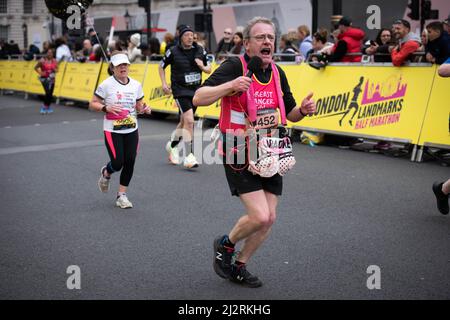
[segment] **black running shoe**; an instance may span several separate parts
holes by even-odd
[[[213,244],[214,250],[214,259],[213,263],[214,271],[221,277],[227,279],[229,278],[231,270],[232,260],[234,252],[234,248],[223,245],[223,242],[225,238],[225,234],[224,236],[220,236],[215,239]]]
[[[240,265],[233,264],[230,277],[230,281],[240,284],[247,287],[254,288],[262,286],[262,283],[257,276],[252,275],[246,268],[246,264]]]
[[[449,213],[449,195],[445,195],[442,191],[442,187],[443,183],[435,182],[434,182],[432,188],[437,200],[437,205],[438,209],[441,213],[445,215]]]

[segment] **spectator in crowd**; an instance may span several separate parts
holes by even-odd
[[[328,37],[328,30],[325,28],[320,28],[318,31],[313,34],[312,39],[312,48],[307,54],[307,59],[311,56],[310,60],[315,61],[324,61],[325,58],[323,54],[326,50],[330,49],[335,45],[332,43],[327,41]],[[314,55],[313,57],[310,55]]]
[[[102,48],[100,44],[96,43],[93,47],[92,52],[89,56],[89,59],[87,59],[91,62],[99,62],[101,61],[103,57]]]
[[[421,53],[419,54],[421,55],[416,55],[412,61],[416,63],[426,62],[425,52],[426,50],[426,46],[429,40],[429,37],[428,32],[426,28],[425,27],[422,31],[420,39],[421,39],[421,44],[417,51],[416,52],[417,54]]]
[[[31,44],[27,52],[25,52],[24,56],[24,60],[29,61],[33,60],[35,57],[35,55],[41,54],[39,49],[36,45],[32,44]]]
[[[233,36],[233,44],[234,44],[230,51],[231,54],[235,54],[240,55],[245,53],[245,48],[243,42],[243,34],[240,32],[235,32],[235,33]]]
[[[405,62],[414,58],[411,53],[417,52],[420,47],[421,43],[419,38],[414,33],[410,32],[411,27],[409,22],[403,19],[399,19],[394,22],[393,27],[393,33],[395,38],[399,43],[395,46],[390,46],[389,50],[391,54],[392,62],[394,66],[401,66]]]
[[[288,36],[291,40],[292,38],[292,44],[295,48],[299,48],[300,43],[299,42],[298,34],[297,29],[293,28],[289,28],[287,31]]]
[[[224,31],[224,35],[222,39],[219,42],[217,46],[216,53],[216,61],[220,62],[224,58],[220,58],[219,55],[228,53],[231,49],[233,47],[232,34],[232,29],[230,28],[225,28]]]
[[[392,45],[392,34],[391,30],[386,28],[382,28],[379,32],[375,40],[375,41],[370,40],[370,45],[362,49],[363,54],[370,55],[374,55],[374,62],[392,62],[391,57],[389,53],[389,46]]]
[[[43,48],[41,53],[44,55],[48,53],[47,52],[50,48],[51,47],[51,43],[48,41],[44,41],[43,44]]]
[[[14,42],[14,40],[10,40],[9,44],[8,45],[8,54],[11,55],[21,55],[22,53],[17,43]]]
[[[80,50],[76,52],[76,60],[80,62],[84,62],[87,60],[89,60],[89,58],[93,51],[93,47],[91,42],[90,39],[84,39],[83,42],[83,48]]]
[[[173,34],[168,32],[168,33],[165,34],[162,42],[160,48],[160,54],[163,55],[165,54],[166,50],[173,46],[174,42],[174,36]]]
[[[206,50],[207,45],[206,42],[205,38],[203,34],[203,33],[198,32],[194,32],[194,42],[201,46]]]
[[[127,51],[127,43],[123,40],[119,40],[117,41],[116,42],[115,47],[117,51]]]
[[[0,39],[0,59],[6,59],[8,58],[7,45],[6,41],[4,39]]]
[[[448,17],[448,18],[443,21],[443,27],[444,31],[448,33],[449,35],[450,33],[450,13]]]
[[[450,55],[450,37],[447,32],[444,32],[442,23],[437,21],[435,22],[431,22],[425,27],[428,32],[429,41],[426,45],[426,60],[431,63],[442,64]]]
[[[92,28],[91,27],[88,31],[88,35],[90,39],[92,45],[98,44],[102,44],[103,42],[103,38]]]
[[[158,39],[154,37],[151,37],[149,43],[150,57],[152,57],[159,56],[160,52],[160,47],[161,45]],[[156,59],[159,60],[161,59]],[[151,58],[150,60],[152,60]]]
[[[62,61],[73,61],[72,54],[68,46],[65,38],[64,37],[60,37],[55,40],[56,52],[56,59],[58,63]]]
[[[364,31],[358,28],[353,27],[350,19],[343,16],[338,23],[338,28],[336,32],[337,36],[337,41],[332,48],[327,49],[322,52],[330,57],[327,58],[329,62],[361,62],[361,47],[362,41],[365,35]]]
[[[148,60],[151,61],[158,61],[162,59],[162,57],[160,54],[160,43],[158,39],[153,37],[150,40],[149,45],[145,44],[141,44],[140,49],[141,49],[142,55],[141,60],[144,61]]]
[[[287,33],[288,34],[283,34],[281,35],[279,47],[282,55],[280,58],[280,61],[294,62],[295,60],[295,55],[299,53],[299,52],[298,48],[292,43],[296,40],[292,36],[292,32],[291,34]]]
[[[129,39],[127,51],[129,59],[129,60],[132,64],[136,59],[141,57],[142,56],[142,52],[139,48],[141,41],[141,35],[138,33],[134,33],[136,34],[131,35],[130,39]]]
[[[302,55],[305,59],[307,58],[307,54],[312,48],[312,38],[310,34],[310,29],[305,25],[300,25],[297,30],[297,34],[299,41],[299,50]]]
[[[426,52],[426,46],[429,40],[429,37],[427,29],[426,28],[422,30],[421,37],[421,46],[420,46],[418,51]]]

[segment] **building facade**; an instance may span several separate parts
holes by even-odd
[[[20,49],[28,48],[30,44],[34,44],[41,49],[44,41],[48,40],[50,33],[48,27],[51,16],[43,0],[0,0],[0,39],[9,41],[12,40],[19,45]]]

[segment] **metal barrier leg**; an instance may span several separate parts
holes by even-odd
[[[423,158],[423,156],[424,146],[421,146],[417,154],[416,162],[422,162]]]
[[[203,129],[203,122],[204,124],[203,118],[201,118],[197,120],[197,124],[196,125],[198,129]]]
[[[416,161],[417,147],[417,145],[414,145],[412,152],[410,161],[412,162]]]

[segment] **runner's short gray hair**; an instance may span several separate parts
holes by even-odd
[[[269,19],[265,17],[257,16],[248,21],[248,22],[243,32],[244,39],[249,39],[250,37],[250,32],[254,25],[258,23],[264,23],[272,26],[272,27],[275,33],[276,32],[276,28],[273,22]]]

